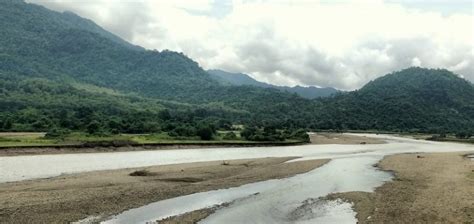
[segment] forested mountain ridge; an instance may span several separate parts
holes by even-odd
[[[308,87],[298,86],[291,87],[287,86],[278,86],[258,81],[250,77],[249,75],[240,73],[232,73],[214,69],[206,71],[211,75],[211,77],[215,80],[225,85],[229,85],[240,86],[244,85],[255,86],[265,88],[273,88],[292,93],[295,93],[304,98],[313,99],[321,97],[326,97],[334,94],[340,91],[330,87],[322,88],[312,86]]]
[[[410,131],[439,132],[443,130],[473,129],[474,119],[474,88],[473,84],[444,69],[428,69],[413,67],[389,74],[372,81],[359,90],[345,94],[341,94],[332,98],[323,101],[324,107],[321,107],[321,113],[333,114],[332,118],[341,129],[380,129],[400,131]],[[329,128],[335,124],[328,124]]]
[[[235,92],[242,96],[252,98],[255,94],[259,95],[258,99],[264,100],[268,97],[281,99],[281,101],[292,99],[292,95],[256,88],[225,86],[212,79],[198,64],[181,53],[169,51],[152,51],[120,43],[114,35],[106,35],[107,31],[91,26],[89,21],[80,21],[79,17],[70,13],[60,13],[49,10],[43,7],[25,3],[21,1],[0,2],[2,7],[0,24],[3,29],[0,40],[2,66],[0,70],[13,74],[21,74],[26,77],[44,78],[57,81],[76,81],[114,89],[126,93],[134,93],[144,96],[200,104],[204,103],[227,102],[236,100],[240,102],[238,106],[253,109],[257,104],[251,101],[243,102],[239,99],[234,99]],[[257,106],[262,107],[262,103]]]
[[[2,70],[14,73],[19,73],[33,77],[40,77],[58,80],[71,78],[78,81],[111,88],[119,89],[125,92],[139,92],[140,94],[158,96],[165,98],[180,98],[180,92],[187,91],[199,91],[214,83],[197,64],[182,54],[168,51],[159,52],[153,51],[147,51],[129,44],[112,34],[93,25],[91,21],[85,20],[71,13],[58,13],[33,4],[29,4],[19,1],[2,2],[0,11],[2,32],[0,40],[1,52],[0,58],[3,62]]]
[[[85,98],[94,96],[89,94],[83,98],[66,96],[55,102],[38,100],[38,103],[30,103],[29,99],[33,100],[44,95],[37,92],[27,91],[15,83],[24,81],[29,83],[28,89],[43,90],[42,83],[47,81],[48,86],[62,86],[66,89],[79,86],[88,86],[98,89],[105,89],[125,95],[139,96],[145,100],[170,100],[188,104],[185,108],[181,107],[175,108],[168,105],[161,107],[173,110],[179,109],[178,114],[187,113],[176,120],[186,119],[186,122],[193,122],[194,111],[199,109],[197,119],[218,116],[212,120],[232,118],[233,122],[240,123],[254,120],[262,122],[275,122],[298,114],[298,110],[291,109],[296,107],[303,111],[307,104],[303,98],[273,90],[268,90],[255,87],[234,87],[224,86],[215,81],[193,61],[181,53],[166,51],[150,51],[117,41],[117,37],[91,25],[89,21],[81,21],[79,17],[70,13],[58,13],[39,6],[18,1],[1,1],[0,25],[4,31],[0,35],[0,68],[2,92],[2,105],[18,105],[3,107],[0,116],[2,123],[14,120],[13,125],[8,124],[6,130],[33,130],[31,121],[23,119],[19,116],[23,111],[36,108],[35,117],[40,117],[49,124],[37,130],[44,130],[52,126],[61,125],[57,122],[59,114],[50,110],[60,110],[60,104],[75,103],[70,101],[81,101],[80,105],[97,112],[95,120],[104,120],[103,126],[108,126],[106,118],[114,114],[102,112],[107,110],[107,104],[88,104]],[[147,119],[141,119],[140,123],[145,123],[155,118],[152,112]],[[112,97],[111,102],[116,102],[116,97],[109,94],[100,94],[104,98]],[[80,116],[73,108],[68,107],[71,113]],[[70,95],[69,91],[56,94]],[[79,126],[84,129],[83,121]],[[120,118],[124,114],[116,113]],[[126,113],[135,113],[131,110]],[[127,122],[121,118],[121,122]]]
[[[71,13],[58,13],[39,6],[18,1],[0,1],[0,94],[0,129],[10,131],[44,131],[54,128],[84,130],[91,125],[115,132],[152,132],[162,130],[180,133],[199,123],[212,123],[227,127],[231,124],[244,124],[250,126],[266,126],[283,129],[290,128],[303,128],[315,130],[370,130],[436,132],[453,132],[474,129],[473,106],[474,89],[472,84],[445,70],[410,68],[376,79],[357,91],[341,93],[326,98],[311,100],[272,88],[264,88],[245,85],[239,86],[225,85],[215,80],[195,62],[183,54],[169,51],[151,51],[132,45],[109,33],[91,22]]]

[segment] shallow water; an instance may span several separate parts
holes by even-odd
[[[194,194],[158,202],[136,209],[130,210],[104,223],[143,223],[147,221],[161,219],[174,214],[178,214],[240,199],[229,206],[220,210],[203,222],[206,223],[303,223],[311,221],[328,220],[327,214],[338,214],[332,217],[340,221],[347,221],[351,222],[355,219],[353,212],[347,203],[311,203],[311,209],[320,210],[310,217],[306,212],[299,212],[306,199],[321,197],[333,192],[356,191],[370,191],[384,181],[390,180],[390,174],[375,169],[372,165],[379,160],[381,156],[364,156],[364,157],[336,159],[317,169],[288,178],[260,182],[244,185],[240,187]]]
[[[167,150],[125,152],[103,153],[61,154],[53,155],[41,155],[0,157],[0,183],[58,176],[62,174],[101,170],[105,170],[169,164],[210,161],[253,158],[276,157],[299,156],[309,156],[328,157],[350,153],[356,153],[367,148],[362,146],[357,145],[352,147],[333,145],[323,145],[319,146],[309,145],[303,146],[273,147],[220,148]]]
[[[126,168],[141,167],[147,166],[193,162],[256,158],[297,156],[303,159],[334,158],[352,157],[357,155],[378,154],[382,154],[409,151],[446,151],[449,147],[463,150],[467,149],[466,145],[458,144],[454,148],[452,143],[443,143],[419,141],[379,135],[378,137],[385,137],[390,139],[391,144],[373,145],[311,145],[280,147],[264,147],[230,148],[191,149],[173,150],[139,151],[130,152],[98,153],[66,154],[0,157],[0,183],[31,179],[52,177],[68,173]]]
[[[259,182],[238,187],[194,194],[161,201],[127,211],[114,217],[105,223],[142,223],[232,201],[230,206],[220,209],[201,223],[313,223],[317,222],[328,223],[356,223],[355,214],[350,208],[350,204],[337,201],[332,202],[315,200],[319,197],[335,192],[358,191],[371,191],[391,178],[389,173],[378,170],[372,166],[386,155],[410,152],[474,151],[473,145],[421,141],[381,135],[371,135],[371,137],[386,138],[389,143],[374,145],[312,145],[281,147],[189,149],[183,150],[167,150],[132,152],[74,154],[0,157],[0,182],[16,181],[57,176],[63,173],[72,173],[88,171],[124,168],[176,163],[253,158],[298,156],[302,160],[328,158],[332,159],[329,163],[315,170],[288,178]]]
[[[199,223],[356,223],[355,213],[351,208],[351,204],[338,201],[324,201],[317,198],[336,192],[361,191],[370,192],[392,178],[390,173],[378,170],[373,166],[386,155],[409,152],[474,151],[474,146],[448,143],[441,143],[420,141],[390,137],[390,144],[378,145],[351,146],[331,145],[336,152],[330,153],[325,150],[326,146],[311,146],[315,148],[305,148],[305,153],[299,152],[303,159],[326,158],[333,158],[329,163],[319,168],[306,173],[283,179],[266,181],[244,185],[240,187],[200,193],[179,197],[157,202],[135,209],[130,210],[116,216],[103,223],[142,223],[158,220],[170,216],[179,214],[228,202],[233,202],[228,206],[220,209]]]

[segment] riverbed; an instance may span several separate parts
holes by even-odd
[[[264,223],[311,223],[315,222],[356,223],[355,214],[349,203],[340,201],[322,201],[317,199],[330,193],[354,191],[365,191],[370,192],[393,177],[390,173],[379,170],[373,166],[385,156],[401,153],[464,151],[474,152],[474,147],[471,145],[422,141],[384,135],[369,135],[370,137],[384,139],[388,144],[328,145],[312,145],[281,147],[237,148],[221,148],[149,151],[135,152],[100,153],[0,157],[0,182],[8,182],[51,177],[67,173],[78,173],[88,171],[104,170],[181,163],[238,159],[274,157],[301,157],[295,160],[332,159],[329,163],[317,169],[288,178],[259,182],[238,187],[188,195],[160,201],[122,213],[109,219],[106,223],[144,223],[183,213],[224,203],[229,204],[200,222],[205,223]]]

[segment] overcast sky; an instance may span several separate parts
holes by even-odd
[[[247,73],[259,80],[279,85],[305,85],[328,86],[349,90],[359,88],[370,80],[387,73],[411,66],[446,68],[474,82],[474,8],[472,0],[401,0],[397,1],[369,0],[314,1],[308,0],[169,0],[120,0],[27,0],[58,11],[68,10],[94,21],[101,26],[134,44],[150,49],[162,50],[167,49],[182,52],[198,62],[204,69],[222,69],[227,71]]]

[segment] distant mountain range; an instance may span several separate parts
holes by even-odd
[[[308,87],[297,86],[293,87],[283,86],[279,86],[257,81],[248,75],[241,73],[232,73],[220,70],[209,70],[207,71],[213,79],[224,85],[244,86],[242,85],[255,86],[265,88],[272,88],[291,93],[295,93],[300,96],[305,98],[312,99],[322,97],[327,97],[339,92],[338,90],[330,87],[325,88],[321,88],[312,86]]]
[[[392,131],[441,132],[474,131],[474,88],[472,84],[449,71],[441,69],[410,68],[392,73],[372,81],[359,90],[339,93],[335,89],[310,87],[280,87],[259,82],[243,74],[231,74],[221,71],[205,71],[194,61],[181,53],[169,51],[152,51],[130,44],[93,23],[70,12],[59,13],[34,4],[29,4],[19,0],[0,1],[0,131],[46,131],[52,128],[62,128],[74,130],[83,130],[92,125],[122,132],[148,132],[164,130],[181,130],[187,125],[204,122],[219,125],[239,124],[263,126],[278,128],[299,128],[333,130],[379,130]]]

